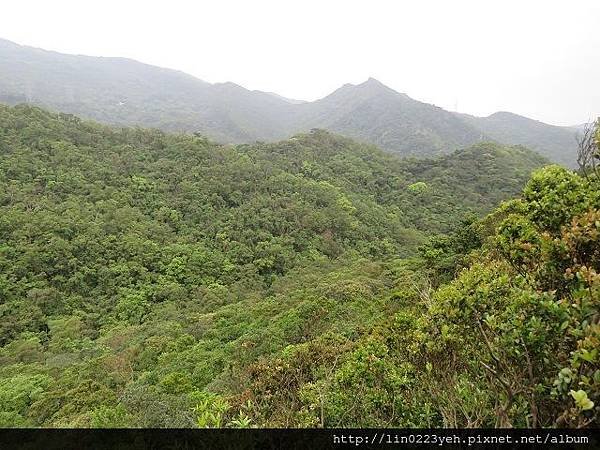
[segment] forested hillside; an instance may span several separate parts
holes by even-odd
[[[295,128],[299,130],[317,127],[331,130],[361,141],[373,143],[386,150],[403,155],[428,156],[445,153],[485,140],[485,136],[476,128],[465,122],[458,116],[433,105],[422,103],[411,98],[405,94],[396,92],[373,78],[357,85],[346,84],[325,98],[298,106],[299,118]]]
[[[249,90],[230,82],[211,84],[181,72],[149,65],[125,58],[106,58],[63,54],[20,45],[0,39],[0,102],[11,104],[27,103],[111,124],[153,127],[168,131],[198,132],[222,143],[250,143],[256,141],[276,141],[315,128],[326,129],[363,142],[377,145],[383,150],[405,156],[429,157],[449,153],[479,142],[494,141],[511,145],[525,145],[553,161],[570,166],[575,166],[576,132],[574,128],[553,126],[508,113],[499,113],[483,118],[454,113],[413,99],[386,86],[372,78],[358,85],[347,84],[322,99],[311,102],[297,102],[271,93]]]
[[[0,102],[11,104],[29,103],[63,112],[70,113],[111,124],[138,125],[173,131],[199,132],[224,142],[247,142],[259,139],[272,140],[286,136],[289,103],[268,93],[247,90],[232,83],[211,84],[179,71],[149,65],[125,58],[106,58],[64,54],[23,46],[0,39]]]
[[[465,121],[480,130],[486,136],[499,142],[509,142],[526,146],[531,149],[539,152],[554,161],[570,167],[575,167],[574,151],[576,144],[576,136],[582,134],[582,127],[571,132],[567,127],[561,127],[553,126],[521,116],[507,112],[498,112],[487,117],[476,117],[464,114],[458,115]]]
[[[318,129],[279,143],[223,146],[196,135],[174,135],[155,130],[113,128],[24,105],[0,108],[0,426],[224,426],[437,425],[494,424],[497,408],[504,407],[505,420],[515,425],[531,424],[527,409],[533,394],[539,411],[537,423],[550,423],[565,405],[564,421],[582,421],[567,392],[579,386],[596,403],[597,354],[569,355],[571,349],[587,350],[594,346],[596,284],[586,290],[597,269],[595,212],[585,213],[598,202],[595,180],[586,180],[555,166],[538,173],[525,190],[524,199],[508,204],[481,223],[476,219],[521,191],[532,171],[548,161],[525,148],[485,143],[434,159],[408,161]],[[507,393],[479,364],[484,363],[510,384],[525,377],[513,360],[526,351],[534,368],[531,390]],[[491,343],[490,357],[471,318],[477,317]],[[436,291],[472,259],[477,262],[454,282]],[[554,347],[564,355],[557,361],[539,362]],[[521,334],[522,342],[500,332],[511,327]],[[555,275],[568,267],[575,278],[564,281]],[[548,387],[563,367],[561,386]],[[581,298],[579,310],[561,299]],[[508,216],[497,238],[494,225]],[[560,229],[577,215],[572,231]],[[464,401],[460,413],[447,409]],[[522,306],[532,313],[525,316],[516,313]],[[448,383],[452,390],[440,390],[438,383]]]
[[[600,313],[600,185],[597,172],[585,178],[554,165],[535,172],[519,199],[506,202],[483,220],[469,223],[443,238],[436,238],[421,248],[421,258],[394,262],[386,273],[387,290],[361,289],[354,283],[352,293],[357,298],[385,299],[389,313],[369,324],[370,331],[350,337],[337,330],[291,347],[251,365],[231,400],[226,389],[201,410],[213,412],[229,398],[224,414],[230,418],[243,417],[248,422],[272,426],[473,427],[598,427],[600,408]]]

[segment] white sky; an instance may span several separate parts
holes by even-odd
[[[553,124],[568,125],[582,123],[600,114],[600,1],[596,0],[445,0],[238,0],[187,1],[119,0],[86,1],[78,0],[1,0],[0,5],[0,37],[24,44],[62,52],[104,56],[122,56],[161,66],[182,70],[210,82],[232,81],[248,88],[276,92],[287,97],[310,100],[322,97],[345,83],[359,83],[372,76],[393,88],[414,98],[446,108],[477,115],[487,115],[499,110],[507,110]]]

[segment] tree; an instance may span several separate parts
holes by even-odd
[[[578,149],[577,154],[577,162],[580,169],[584,176],[588,176],[591,172],[597,175],[600,168],[600,117],[595,122],[585,124],[582,132],[577,138]]]

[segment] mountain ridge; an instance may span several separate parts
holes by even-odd
[[[560,127],[551,125],[510,112],[504,111],[498,111],[486,117],[478,117],[466,114],[456,113],[466,122],[479,129],[489,138],[499,142],[510,140],[515,144],[524,145],[547,156],[552,160],[568,166],[573,166],[576,153],[576,142],[577,130],[573,130],[569,127]],[[564,151],[570,148],[570,152]]]
[[[323,98],[310,102],[288,99],[275,93],[251,90],[232,82],[210,83],[180,71],[151,65],[128,58],[72,55],[21,45],[0,38],[0,102],[9,104],[28,103],[115,125],[154,127],[167,131],[200,133],[223,143],[240,143],[258,141],[276,141],[313,128],[323,128],[368,143],[375,144],[390,152],[402,155],[427,156],[442,154],[486,140],[509,144],[527,145],[556,162],[573,166],[575,158],[575,128],[558,127],[506,112],[497,112],[485,118],[447,111],[437,106],[421,102],[394,90],[372,77],[359,84],[345,84]]]

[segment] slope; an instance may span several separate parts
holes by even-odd
[[[281,137],[282,119],[287,116],[284,112],[291,104],[269,94],[256,91],[249,91],[232,83],[210,84],[178,71],[148,65],[124,58],[109,58],[62,54],[19,45],[0,39],[0,102],[14,104],[26,102],[112,124],[134,125],[159,128],[174,131],[200,132],[224,142],[239,142]]]
[[[405,263],[397,259],[412,256],[430,234],[452,230],[468,211],[480,213],[493,208],[492,201],[514,194],[527,179],[526,169],[546,162],[529,151],[488,145],[418,165],[321,130],[273,144],[222,146],[197,136],[169,134],[154,130],[112,128],[23,105],[14,108],[0,106],[0,369],[0,426],[213,426],[224,423],[214,411],[227,409],[215,392],[237,392],[250,386],[246,377],[252,367],[289,346],[320,338],[341,350],[400,308],[402,292],[412,285]],[[506,186],[492,197],[479,195],[487,184]],[[454,173],[460,186],[446,181],[449,172]]]
[[[148,65],[122,58],[103,58],[62,54],[19,45],[0,39],[0,101],[13,105],[24,102],[113,124],[134,125],[159,128],[168,131],[198,132],[223,143],[274,141],[315,128],[327,129],[402,155],[428,156],[446,153],[484,140],[495,140],[502,143],[526,145],[556,162],[572,164],[575,158],[575,129],[552,126],[505,113],[499,113],[484,119],[451,113],[440,108],[414,100],[387,87],[372,78],[359,85],[345,85],[325,98],[312,102],[300,102],[283,98],[275,94],[248,90],[233,83],[210,84],[180,72]]]
[[[447,153],[453,150],[467,146],[481,139],[481,132],[458,119],[452,114],[440,108],[413,100],[405,94],[400,94],[371,78],[360,85],[346,85],[321,100],[302,105],[298,128],[303,129],[314,127],[328,129],[365,142],[373,143],[388,151],[404,155],[428,156],[441,153]]]
[[[569,166],[574,166],[576,155],[576,135],[578,131],[570,127],[560,127],[550,125],[508,112],[498,112],[486,117],[476,117],[464,114],[459,115],[465,122],[478,129],[486,136],[499,142],[508,142],[525,146],[539,152],[553,161]]]

